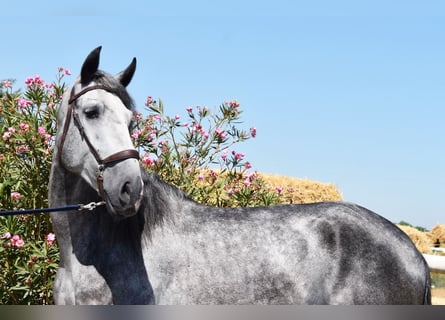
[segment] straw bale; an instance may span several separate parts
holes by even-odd
[[[445,288],[433,288],[432,291],[432,304],[435,305],[445,305]]]
[[[268,184],[270,188],[281,187],[283,190],[284,198],[284,202],[289,203],[309,203],[327,201],[342,201],[342,195],[336,186],[330,183],[326,183],[297,178],[278,175],[260,173],[259,176]]]
[[[401,225],[397,225],[399,228],[407,234],[421,253],[429,253],[430,251],[430,247],[432,247],[433,243],[428,233],[422,232],[415,228],[410,226]]]
[[[445,245],[445,224],[437,224],[430,232],[431,237],[434,242],[435,242],[438,238],[440,242],[442,247],[444,247]]]

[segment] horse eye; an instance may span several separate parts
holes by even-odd
[[[95,119],[99,117],[99,110],[96,108],[91,108],[93,109],[88,109],[84,110],[84,112],[85,116],[89,119]]]

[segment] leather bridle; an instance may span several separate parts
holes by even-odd
[[[98,164],[97,174],[97,183],[100,196],[105,200],[105,197],[103,183],[103,174],[106,167],[114,163],[128,159],[134,158],[135,159],[139,159],[139,152],[134,149],[130,149],[119,151],[103,159],[100,156],[97,150],[93,145],[87,135],[81,122],[78,114],[74,107],[77,99],[84,94],[93,90],[104,90],[113,93],[113,92],[109,87],[102,85],[94,85],[85,88],[79,92],[75,94],[75,87],[73,86],[70,95],[66,117],[58,149],[58,163],[63,166],[62,159],[62,151],[72,118],[81,136],[88,146],[91,152],[95,158]]]

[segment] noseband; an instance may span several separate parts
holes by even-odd
[[[135,159],[139,159],[139,154],[137,150],[133,149],[122,150],[111,155],[103,159],[100,156],[97,150],[93,145],[88,137],[80,120],[78,113],[74,108],[75,102],[78,98],[89,91],[101,89],[112,93],[111,88],[101,85],[95,85],[86,88],[74,95],[74,85],[71,91],[70,98],[68,102],[68,108],[66,117],[58,150],[58,162],[63,166],[61,159],[62,151],[68,131],[69,126],[71,122],[71,118],[73,118],[75,124],[82,138],[87,144],[91,152],[95,158],[98,164],[97,175],[97,181],[99,193],[104,200],[105,198],[103,183],[103,173],[106,167],[114,163],[128,159],[134,158]]]

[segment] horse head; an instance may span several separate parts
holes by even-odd
[[[98,69],[101,46],[90,53],[82,65],[80,77],[76,81],[71,90],[65,93],[58,116],[58,122],[63,131],[59,130],[56,139],[58,164],[69,171],[78,175],[92,187],[96,190],[106,203],[109,212],[118,217],[129,217],[137,213],[142,199],[143,185],[138,159],[139,155],[134,148],[130,135],[130,129],[134,109],[132,101],[126,89],[134,74],[136,66],[135,57],[126,69],[114,76],[108,74]]]

